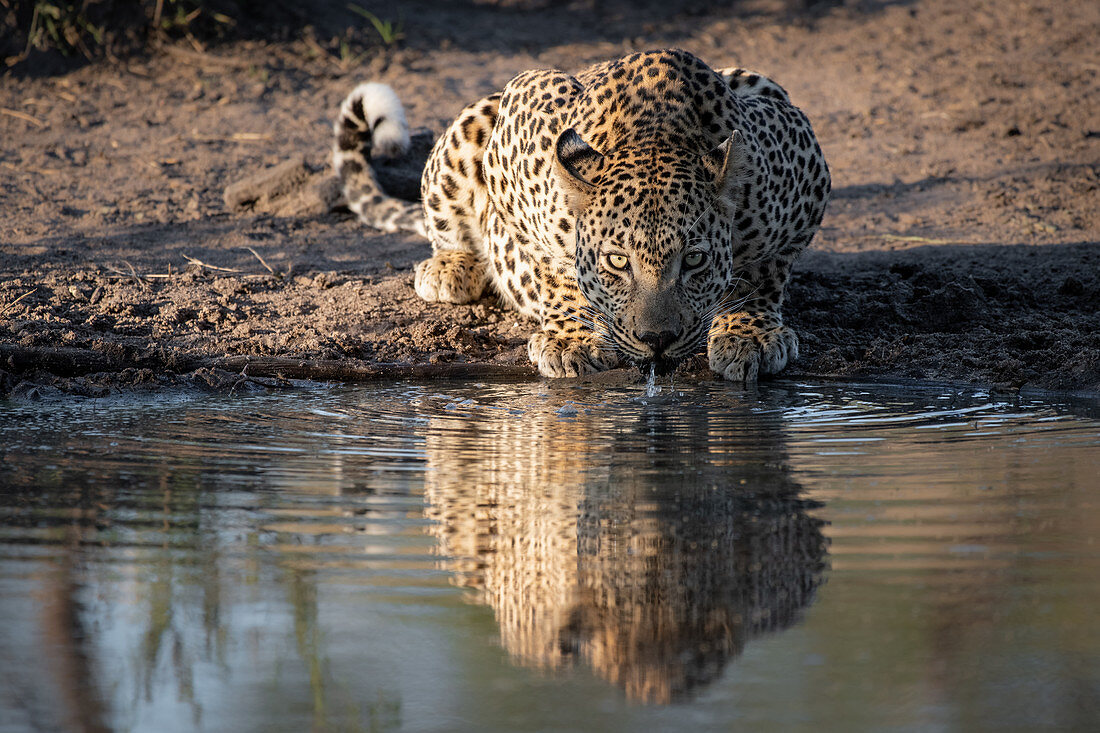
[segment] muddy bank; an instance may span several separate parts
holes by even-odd
[[[1100,391],[1100,277],[1100,254],[1093,243],[1045,247],[992,245],[925,246],[900,252],[810,253],[795,274],[789,292],[789,320],[802,336],[802,357],[788,374],[829,377],[894,377],[953,382],[975,382],[1007,390],[1027,386],[1060,391]]]
[[[428,367],[440,374],[530,373],[524,346],[533,324],[487,300],[466,308],[424,304],[411,291],[411,267],[430,250],[416,238],[371,232],[315,195],[262,202],[243,197],[227,208],[224,193],[229,183],[298,158],[308,182],[323,182],[330,118],[350,86],[366,77],[392,83],[407,102],[411,123],[438,132],[463,104],[495,89],[526,67],[574,68],[636,48],[681,45],[715,64],[743,64],[775,76],[812,118],[834,173],[835,194],[818,240],[796,267],[785,313],[802,337],[802,356],[787,376],[913,379],[1100,392],[1100,284],[1096,249],[1100,235],[1100,72],[1092,52],[1100,11],[1092,2],[1065,3],[1056,12],[1037,2],[978,3],[961,11],[944,1],[827,5],[797,13],[788,3],[744,3],[698,11],[668,3],[656,25],[629,19],[614,3],[585,10],[603,31],[570,33],[560,6],[507,11],[459,3],[405,16],[406,42],[367,53],[354,63],[305,39],[240,41],[202,50],[166,49],[116,62],[98,62],[59,76],[7,76],[0,92],[0,194],[5,218],[0,236],[0,390],[26,396],[45,386],[78,394],[188,382],[218,389],[278,388],[280,372],[241,376],[243,358],[343,362],[358,370]],[[416,173],[416,155],[392,165],[394,187]],[[530,37],[534,21],[549,29],[542,43]]]

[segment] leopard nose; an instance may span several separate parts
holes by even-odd
[[[647,345],[652,349],[655,356],[659,355],[662,353],[681,336],[682,332],[667,330],[658,332],[654,331],[647,331],[639,334],[638,339]]]

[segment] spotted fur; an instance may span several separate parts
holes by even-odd
[[[527,71],[514,78],[502,91],[466,107],[436,143],[422,178],[423,225],[434,255],[416,267],[416,291],[425,300],[461,303],[477,300],[489,287],[514,309],[539,319],[540,327],[527,344],[529,357],[546,377],[576,376],[629,362],[669,371],[706,345],[712,369],[729,380],[746,381],[780,370],[798,354],[798,338],[783,323],[780,311],[791,265],[820,226],[830,188],[829,171],[808,120],[776,82],[744,69],[713,70],[687,51],[669,50],[637,54],[597,65],[574,76],[558,70]],[[375,187],[357,183],[370,196],[359,214],[368,223],[412,222],[411,215]],[[369,157],[346,181],[370,178]],[[352,118],[374,119],[369,112]]]
[[[376,178],[370,164],[373,155],[397,156],[407,151],[410,144],[409,131],[404,110],[392,87],[377,83],[364,83],[356,87],[344,101],[334,127],[334,140],[332,154],[333,166],[342,183],[345,204],[368,226],[387,232],[410,231],[427,236],[419,206],[386,195]]]

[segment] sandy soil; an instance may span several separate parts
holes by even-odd
[[[671,0],[636,9],[626,2],[553,3],[383,2],[372,4],[379,17],[404,17],[404,41],[350,58],[323,30],[356,20],[331,9],[318,30],[288,41],[242,40],[203,49],[170,45],[127,60],[95,63],[58,75],[36,75],[33,59],[0,80],[0,392],[31,397],[49,389],[96,395],[121,386],[190,382],[217,387],[240,384],[238,356],[342,360],[352,364],[495,365],[526,375],[524,345],[532,324],[486,300],[470,307],[425,305],[413,294],[411,267],[430,252],[422,240],[368,231],[345,212],[329,212],[317,196],[298,195],[229,208],[223,194],[231,183],[299,157],[299,195],[324,178],[331,117],[351,85],[366,78],[392,83],[407,103],[411,123],[437,133],[466,102],[500,87],[517,72],[537,66],[575,69],[628,51],[674,45],[689,49],[715,65],[741,64],[772,75],[812,118],[833,172],[835,191],[820,235],[796,268],[784,314],[802,335],[803,355],[786,376],[923,380],[1100,393],[1100,56],[1100,3],[1016,0],[822,3],[745,2],[710,6]],[[394,185],[416,177],[418,158],[393,163]]]

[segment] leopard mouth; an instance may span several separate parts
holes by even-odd
[[[652,368],[655,372],[657,376],[663,377],[672,374],[678,366],[683,361],[682,357],[669,358],[664,356],[659,356],[635,360],[635,365],[639,370],[643,377],[648,377]]]

